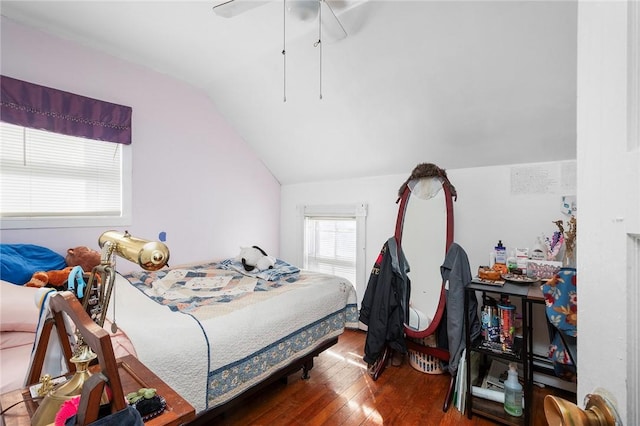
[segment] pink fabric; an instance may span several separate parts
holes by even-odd
[[[2,345],[0,345],[0,394],[24,387],[24,382],[29,366],[30,359],[35,337],[35,333],[15,332],[2,332]],[[114,350],[115,357],[118,358],[128,355],[138,356],[137,355],[133,345],[124,332],[119,330],[116,334],[110,333]],[[25,344],[10,346],[4,344],[10,342],[26,341],[30,334],[31,338],[29,342]]]
[[[24,387],[24,381],[27,373],[32,346],[32,344],[8,348],[3,347],[0,351],[0,394]]]
[[[33,345],[35,338],[36,334],[32,332],[26,332],[16,331],[12,332],[8,331],[2,331],[0,334],[0,348],[4,349],[26,345]]]
[[[39,310],[36,306],[35,296],[38,289],[16,285],[5,281],[0,281],[0,316],[1,322],[0,345],[0,394],[22,388],[29,366],[30,358],[36,335],[36,331],[39,315]],[[119,329],[115,334],[111,332],[111,322],[107,319],[103,327],[110,333],[116,359],[128,355],[138,356],[135,349],[125,332]]]
[[[0,281],[0,295],[2,300],[0,310],[0,331],[12,331],[35,332],[38,323],[39,311],[35,303],[35,296],[38,288],[20,286],[4,281]]]

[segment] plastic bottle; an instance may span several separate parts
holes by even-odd
[[[495,261],[496,263],[505,264],[505,266],[507,262],[506,249],[503,245],[501,240],[500,239],[495,249]]]
[[[504,384],[505,395],[504,406],[504,411],[510,415],[518,417],[522,415],[523,411],[522,407],[523,391],[522,386],[518,380],[518,376],[516,364],[509,363],[508,377]]]
[[[542,237],[537,237],[537,238],[532,251],[530,254],[530,259],[533,260],[546,260],[546,247]]]
[[[514,251],[512,250],[508,258],[507,259],[507,266],[508,270],[511,274],[514,270],[518,268],[517,261],[517,259]]]

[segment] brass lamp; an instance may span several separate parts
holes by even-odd
[[[166,245],[160,242],[152,242],[131,236],[126,230],[123,234],[117,231],[106,231],[99,238],[98,242],[102,250],[101,263],[92,270],[83,299],[83,307],[91,317],[98,325],[103,326],[115,279],[115,254],[137,264],[144,269],[151,271],[159,270],[167,264],[170,253]]]
[[[83,308],[95,323],[102,327],[105,321],[107,309],[116,278],[115,263],[115,254],[137,264],[145,270],[153,271],[158,270],[167,265],[170,253],[168,247],[160,242],[153,242],[133,237],[128,232],[106,231],[99,238],[98,243],[102,250],[100,265],[93,268],[82,299]],[[74,356],[69,360],[76,365],[76,372],[71,379],[55,387],[47,389],[44,385],[40,394],[46,395],[31,419],[32,426],[44,426],[53,423],[57,413],[64,402],[81,394],[83,383],[90,377],[89,365],[97,356],[84,342],[78,332]],[[40,381],[44,384],[50,381],[50,377],[46,376]],[[115,333],[117,329],[115,318],[111,329]]]

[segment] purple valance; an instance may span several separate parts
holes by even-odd
[[[0,121],[13,124],[73,136],[125,144],[131,144],[131,126],[132,108],[90,98],[19,80],[1,75]]]

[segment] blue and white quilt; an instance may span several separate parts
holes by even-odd
[[[151,272],[135,272],[118,278],[114,296],[116,321],[131,340],[141,361],[191,403],[199,411],[223,404],[295,360],[303,357],[328,340],[341,334],[345,327],[357,328],[357,298],[353,285],[345,278],[302,270],[288,264],[271,275],[274,281],[238,270],[229,262],[212,262]]]

